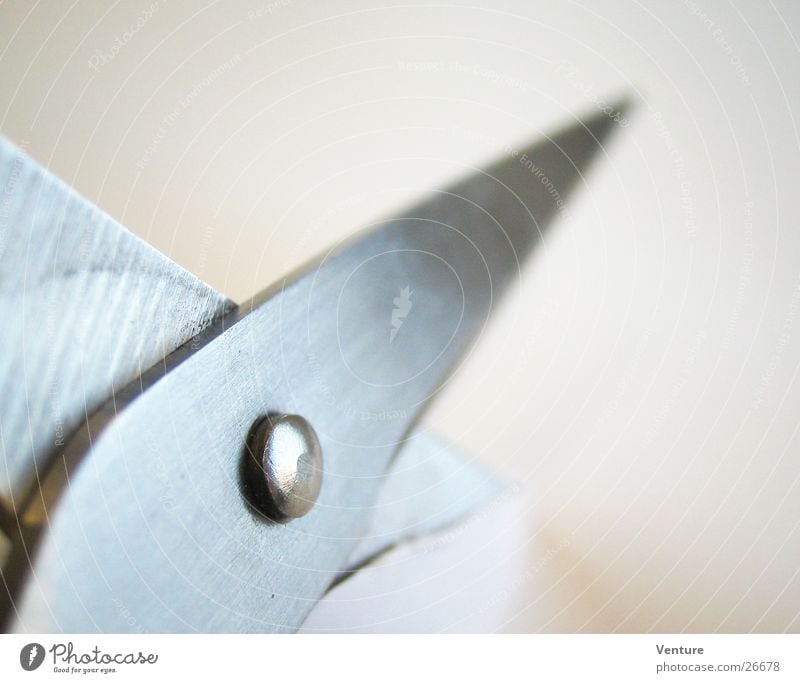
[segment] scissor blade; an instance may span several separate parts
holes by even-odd
[[[551,223],[615,124],[601,113],[465,179],[396,218],[386,221],[243,309],[235,323],[135,399],[116,418],[110,409],[87,425],[94,447],[71,476],[58,503],[44,499],[41,515],[50,522],[35,564],[35,581],[28,582],[14,627],[22,630],[294,631],[317,599],[345,567],[368,522],[370,510],[393,455],[398,452],[422,410],[486,322],[497,299],[547,224]],[[309,515],[286,524],[272,524],[248,505],[248,482],[239,475],[249,428],[269,412],[302,414],[319,434],[325,461],[325,479],[318,502]],[[89,440],[89,433],[75,441],[73,452],[81,451]]]
[[[112,395],[113,387],[121,387],[190,338],[233,305],[224,297],[139,239],[4,139],[0,138],[0,349],[0,506],[11,512],[19,508],[48,459],[86,417]]]

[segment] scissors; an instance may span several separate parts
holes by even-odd
[[[0,536],[2,540],[2,617],[7,631],[52,632],[295,632],[320,597],[397,538],[452,522],[488,494],[488,484],[466,501],[457,495],[465,477],[481,479],[472,469],[455,467],[452,453],[418,426],[419,417],[469,355],[496,305],[547,228],[556,221],[617,124],[601,110],[477,169],[448,187],[428,192],[416,205],[368,227],[240,306],[234,304],[119,225],[9,142],[0,139],[0,307],[3,315],[0,410]],[[415,463],[410,481],[427,495],[398,503],[401,512],[389,515],[381,502],[402,462]]]

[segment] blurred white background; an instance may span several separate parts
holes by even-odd
[[[509,534],[509,554],[495,557],[496,571],[485,578],[505,607],[486,628],[537,631],[800,631],[800,340],[800,138],[793,112],[800,106],[800,6],[793,2],[471,2],[469,7],[450,4],[253,0],[248,2],[86,1],[58,5],[7,0],[0,5],[0,131],[130,229],[238,302],[363,225],[502,152],[504,145],[519,146],[627,93],[638,102],[579,193],[499,309],[493,326],[424,422],[519,488],[525,503],[490,533]]]

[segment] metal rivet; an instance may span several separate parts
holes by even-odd
[[[311,510],[319,496],[323,475],[323,465],[321,448],[315,431],[303,417],[296,415],[270,415],[256,424],[252,433],[251,454],[257,466],[253,475],[262,480],[254,482],[256,498],[270,515],[282,518],[295,518],[303,516]]]

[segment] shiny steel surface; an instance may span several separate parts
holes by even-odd
[[[0,506],[10,511],[20,506],[54,451],[62,447],[84,418],[117,390],[200,331],[232,305],[222,296],[125,229],[4,139],[0,140],[0,403]]]
[[[318,438],[312,426],[299,415],[276,415],[266,417],[257,424],[252,443],[245,457],[252,470],[249,476],[255,501],[268,517],[276,520],[302,517],[312,509],[319,495],[323,480],[323,456]]]
[[[394,454],[401,449],[424,406],[440,390],[486,322],[496,302],[545,227],[553,221],[614,123],[601,113],[530,148],[510,156],[456,184],[328,255],[302,275],[279,285],[223,322],[223,331],[121,410],[105,407],[69,445],[66,459],[80,463],[73,469],[54,468],[51,477],[60,496],[45,496],[37,517],[44,529],[31,578],[16,606],[13,629],[37,631],[294,631],[319,597],[344,568],[367,527],[376,496]],[[301,413],[314,427],[325,455],[326,478],[316,505],[305,517],[274,525],[255,512],[243,496],[242,460],[249,427],[264,414]],[[91,452],[79,462],[90,440]]]

